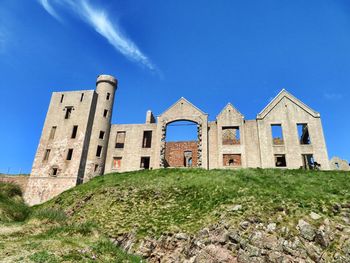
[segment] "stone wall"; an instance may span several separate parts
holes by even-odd
[[[197,141],[182,141],[180,142],[168,142],[166,143],[165,154],[165,158],[168,166],[171,167],[185,167],[185,152],[187,151],[191,151],[192,153],[192,167],[197,167],[198,161],[198,145]]]

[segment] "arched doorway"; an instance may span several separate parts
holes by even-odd
[[[164,167],[198,167],[198,149],[199,145],[198,130],[198,125],[196,122],[184,120],[179,120],[167,124],[166,127],[165,137],[166,135],[165,144],[165,156]]]

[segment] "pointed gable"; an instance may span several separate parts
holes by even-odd
[[[218,119],[224,116],[225,115],[238,116],[242,118],[244,118],[244,116],[230,103],[228,103],[222,110],[217,117],[217,119]]]
[[[312,116],[316,118],[320,118],[320,114],[312,109],[294,96],[284,89],[282,89],[280,93],[257,115],[257,119],[264,119],[280,102],[284,99],[288,99],[298,107],[300,108]]]
[[[187,100],[185,98],[181,97],[181,98],[164,112],[159,116],[171,118],[173,117],[190,116],[195,116],[208,115],[202,111]]]
[[[219,125],[224,126],[237,126],[241,125],[244,118],[244,116],[230,103],[228,103],[219,114],[217,117],[217,121]]]

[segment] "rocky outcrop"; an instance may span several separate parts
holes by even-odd
[[[220,263],[287,262],[340,262],[350,262],[350,224],[338,224],[327,219],[320,220],[321,216],[313,216],[314,219],[308,217],[300,219],[295,225],[284,225],[280,222],[273,222],[263,223],[258,220],[248,220],[234,224],[223,221],[203,229],[193,236],[183,232],[165,234],[157,238],[144,238],[138,241],[134,234],[129,234],[112,238],[113,242],[128,252],[140,255],[150,262]]]

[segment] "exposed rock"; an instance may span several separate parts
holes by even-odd
[[[237,211],[238,211],[242,209],[242,205],[237,205],[233,206],[233,207],[228,210],[234,212]]]
[[[250,223],[248,221],[244,221],[240,223],[240,227],[243,229],[247,229],[248,228]]]
[[[313,241],[315,237],[315,230],[310,224],[305,221],[301,219],[298,222],[298,228],[302,237],[306,239],[306,240]]]
[[[179,240],[187,240],[188,238],[187,234],[183,233],[177,233],[176,235],[175,233],[175,238]]]
[[[267,225],[267,231],[270,233],[274,232],[276,229],[276,223],[271,223]]]
[[[202,250],[199,253],[195,258],[193,262],[196,263],[236,263],[237,259],[230,253],[230,251],[219,246],[216,246],[212,244],[207,246]]]
[[[316,213],[312,212],[310,214],[311,219],[315,220],[319,220],[322,216]]]

